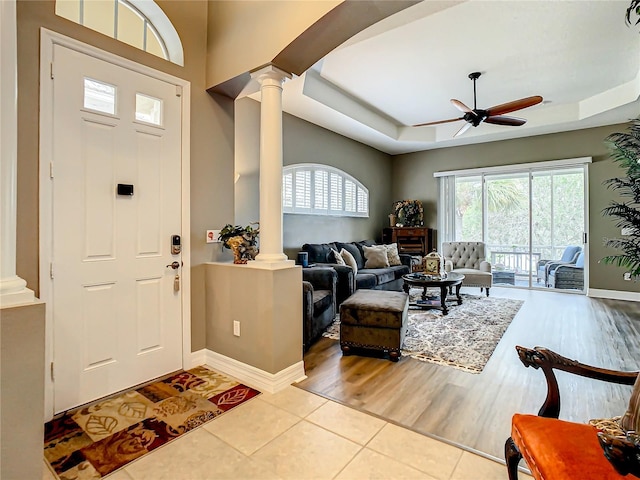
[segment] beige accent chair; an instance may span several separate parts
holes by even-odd
[[[492,268],[490,263],[486,261],[485,246],[484,242],[443,242],[442,251],[443,257],[445,261],[445,271],[460,273],[465,276],[461,286],[472,287],[480,287],[481,291],[486,287],[486,295],[489,296],[489,290],[492,285]]]

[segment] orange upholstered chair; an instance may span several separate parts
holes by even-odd
[[[615,480],[624,478],[628,473],[640,478],[640,434],[636,436],[636,423],[640,431],[640,381],[636,381],[640,372],[621,372],[597,368],[563,357],[552,351],[538,347],[531,349],[517,346],[518,355],[525,366],[543,370],[547,383],[547,397],[538,415],[515,414],[512,420],[511,437],[505,442],[505,457],[510,480],[517,480],[518,464],[524,458],[535,480]],[[583,424],[559,420],[560,397],[554,369],[604,381],[635,386],[627,411],[624,416],[606,420],[594,420],[587,424]]]

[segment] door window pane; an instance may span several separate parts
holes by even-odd
[[[112,85],[89,78],[84,78],[84,108],[115,115],[116,93],[116,87]]]
[[[136,115],[135,113],[136,120],[154,124],[157,125],[161,125],[162,121],[162,100],[142,94],[136,92]]]

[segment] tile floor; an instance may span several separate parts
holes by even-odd
[[[150,453],[106,477],[111,480],[292,479],[415,479],[438,480],[490,480],[508,478],[504,465],[403,428],[292,386],[276,394],[263,393],[197,429]],[[43,480],[57,480],[45,464]],[[520,479],[531,480],[529,476],[521,474]]]

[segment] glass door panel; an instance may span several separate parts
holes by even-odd
[[[553,280],[548,277],[554,267],[544,268],[545,262],[561,260],[567,247],[576,247],[583,248],[583,234],[585,230],[584,197],[584,168],[579,167],[567,169],[532,172],[532,250],[538,253],[540,264],[536,270],[534,285],[540,287],[556,287],[562,289],[584,290],[584,283],[579,280],[584,278],[584,272],[577,269],[563,269],[556,286],[555,274]],[[569,259],[575,263],[576,258]]]
[[[482,241],[483,237],[483,203],[482,176],[456,177],[455,194],[455,228],[454,241]]]
[[[494,284],[498,285],[529,286],[531,273],[531,259],[529,217],[529,172],[491,175],[485,176],[486,185],[485,210],[486,225],[485,230],[485,241],[488,252],[487,257],[491,263],[494,274]]]

